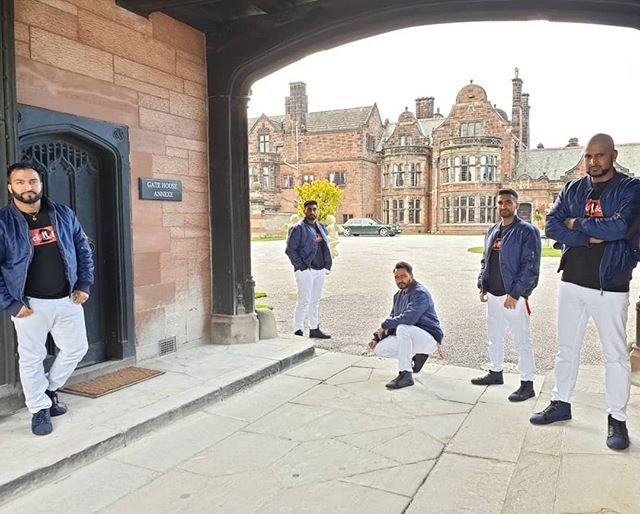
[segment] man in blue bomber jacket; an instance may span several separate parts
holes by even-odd
[[[516,213],[519,206],[517,192],[512,189],[500,189],[497,197],[498,211],[501,221],[492,226],[486,234],[484,251],[478,283],[480,291],[480,301],[487,304],[487,328],[489,343],[490,369],[485,376],[474,378],[470,381],[476,385],[484,385],[503,384],[504,342],[507,329],[511,331],[515,348],[518,354],[518,367],[521,379],[521,386],[509,396],[509,401],[523,401],[535,396],[533,384],[535,377],[535,363],[532,338],[530,331],[530,318],[529,297],[539,281],[541,246],[540,234],[537,228],[519,218]]]
[[[617,171],[614,166],[618,153],[610,136],[605,134],[594,135],[585,148],[583,159],[587,177],[567,182],[546,218],[546,235],[564,245],[559,268],[562,273],[558,302],[558,321],[557,326],[558,348],[555,369],[555,383],[550,404],[542,411],[532,415],[530,421],[534,424],[545,424],[571,419],[571,396],[576,383],[580,361],[580,350],[589,317],[593,319],[597,328],[605,360],[606,401],[608,414],[607,447],[616,450],[625,450],[629,445],[629,437],[626,425],[626,410],[630,392],[630,362],[626,339],[626,327],[629,303],[629,286],[638,255],[632,240],[638,241],[631,230],[640,215],[640,181]]]
[[[56,391],[63,386],[87,351],[88,345],[82,304],[89,298],[89,291],[94,279],[94,264],[87,238],[73,211],[66,206],[55,203],[43,196],[43,187],[39,174],[29,163],[17,163],[7,168],[8,188],[11,200],[0,211],[0,309],[10,313],[17,334],[20,378],[27,406],[32,415],[31,430],[36,435],[46,435],[52,432],[51,416],[65,415],[66,409],[59,405]],[[59,352],[49,371],[45,374],[43,363],[47,355],[46,342],[48,333],[52,335]]]
[[[417,373],[422,369],[429,355],[436,351],[441,359],[443,355],[440,346],[444,336],[435,308],[433,299],[428,289],[414,279],[412,266],[408,262],[400,261],[394,267],[394,280],[399,290],[395,293],[391,312],[374,334],[369,346],[378,356],[398,359],[399,375],[385,386],[389,389],[398,389],[414,385],[412,373]]]
[[[332,266],[332,259],[329,247],[327,234],[323,225],[317,221],[318,213],[318,203],[314,200],[308,200],[303,205],[305,217],[292,227],[288,236],[285,251],[293,266],[297,287],[297,301],[294,317],[294,334],[302,337],[307,315],[309,319],[309,338],[328,339],[332,336],[319,329],[319,304],[325,278]]]

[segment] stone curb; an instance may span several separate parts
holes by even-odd
[[[31,471],[15,479],[0,485],[0,506],[74,470],[97,460],[115,451],[123,448],[152,431],[160,429],[203,408],[226,399],[235,394],[315,356],[315,347],[311,346],[299,352],[272,363],[246,376],[236,380],[169,410],[105,438],[88,446],[82,450],[45,467]]]

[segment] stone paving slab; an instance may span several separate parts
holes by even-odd
[[[383,385],[397,373],[396,361],[323,353],[313,362],[307,362],[137,439],[95,462],[0,507],[0,514],[19,512],[57,512],[58,505],[65,514],[150,512],[167,513],[361,513],[374,514],[429,513],[530,513],[609,512],[637,514],[640,504],[640,390],[633,388],[629,408],[630,450],[618,453],[605,448],[606,416],[597,382],[604,379],[600,367],[582,367],[573,404],[574,420],[546,426],[532,426],[528,421],[530,414],[548,404],[551,376],[545,377],[538,397],[515,405],[504,396],[519,382],[518,374],[505,374],[505,386],[477,387],[467,381],[479,371],[434,364],[416,377],[416,386],[389,392]],[[91,497],[83,497],[86,485],[97,490],[102,482],[110,484]],[[56,498],[51,507],[44,499]]]
[[[21,494],[126,445],[148,433],[195,412],[234,393],[282,371],[293,364],[309,359],[315,352],[312,340],[287,337],[234,347],[211,345],[199,347],[145,362],[146,367],[166,370],[164,375],[95,399],[60,393],[60,401],[68,407],[68,414],[53,419],[54,433],[44,437],[36,437],[31,434],[30,423],[31,416],[26,409],[0,420],[0,453],[2,464],[0,468],[0,504],[17,494]]]

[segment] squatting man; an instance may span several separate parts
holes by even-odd
[[[419,373],[430,355],[437,351],[440,358],[445,358],[440,346],[444,335],[435,308],[433,299],[428,289],[414,279],[412,266],[408,262],[400,261],[393,267],[394,279],[398,289],[393,298],[393,306],[389,315],[375,332],[369,346],[378,356],[398,359],[399,373],[397,377],[385,385],[389,389],[398,389],[414,385],[412,373]]]

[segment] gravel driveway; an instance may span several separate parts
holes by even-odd
[[[476,283],[481,255],[469,253],[467,248],[482,245],[483,238],[478,236],[403,235],[389,238],[361,236],[341,239],[337,249],[339,254],[325,284],[326,295],[320,304],[320,326],[334,337],[329,341],[318,341],[317,347],[359,355],[368,353],[366,345],[373,331],[389,312],[396,287],[391,272],[396,261],[405,260],[413,265],[415,278],[428,287],[435,299],[437,311],[445,332],[444,346],[448,363],[470,367],[487,368],[487,342],[484,304],[479,303]],[[264,291],[269,295],[258,302],[273,305],[279,332],[290,333],[295,301],[291,294],[296,289],[292,268],[284,252],[285,241],[252,242],[253,273],[257,290]],[[530,300],[532,311],[532,329],[538,371],[553,369],[555,354],[556,317],[559,276],[556,272],[559,258],[543,258],[540,282]],[[582,352],[582,363],[595,364],[603,361],[595,327],[590,321]],[[632,284],[627,332],[630,341],[635,340],[635,304],[640,293],[640,281],[637,277]],[[509,338],[505,350],[506,368],[516,367],[517,355]]]

